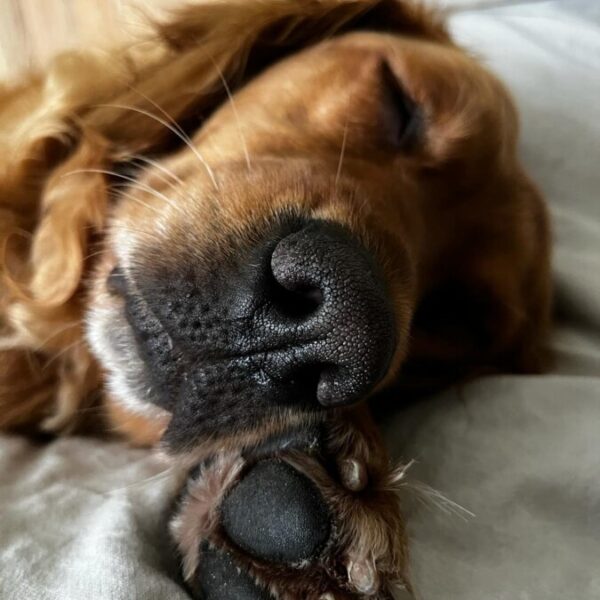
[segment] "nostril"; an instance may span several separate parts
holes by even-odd
[[[280,240],[272,252],[270,264],[278,310],[295,316],[294,323],[276,322],[278,329],[285,333],[289,346],[286,356],[280,359],[286,365],[287,372],[283,378],[288,380],[293,371],[294,388],[300,388],[321,405],[331,407],[355,402],[366,396],[383,376],[389,365],[395,347],[394,318],[382,275],[370,254],[346,229],[334,223],[313,221],[302,229]]]
[[[291,285],[287,282],[279,280],[275,274],[273,274],[269,294],[271,302],[285,315],[296,318],[300,318],[307,317],[315,312],[323,303],[323,292],[316,286],[305,283],[299,283]]]
[[[353,381],[350,373],[340,365],[330,361],[314,361],[299,365],[288,365],[289,369],[288,374],[283,374],[283,379],[290,388],[294,389],[299,397],[311,404],[316,402],[322,406],[331,407],[346,404],[349,398],[358,399]]]
[[[315,360],[300,364],[288,364],[278,373],[277,378],[295,392],[292,397],[294,402],[299,399],[303,402],[314,406],[315,402],[322,404],[320,396],[322,395],[321,389],[324,381],[330,380],[334,372],[338,370],[337,365],[329,362],[320,362]]]
[[[301,294],[305,301],[310,304],[315,308],[319,307],[323,302],[323,292],[317,287],[312,287],[310,286],[303,289],[296,290],[296,293]]]
[[[274,299],[275,303],[281,311],[289,316],[298,318],[307,317],[316,311],[322,303],[322,292],[317,288],[290,290],[280,287]]]
[[[305,392],[310,392],[310,395],[313,399],[316,395],[322,372],[330,366],[316,361],[296,367],[290,379],[290,383],[299,387],[302,387]]]

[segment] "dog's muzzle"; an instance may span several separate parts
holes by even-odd
[[[137,293],[126,294],[126,312],[155,393],[156,403],[174,414],[164,440],[175,447],[202,436],[249,429],[273,412],[275,406],[313,412],[323,408],[349,404],[364,398],[386,373],[395,347],[393,313],[381,274],[371,255],[345,228],[333,222],[310,220],[279,226],[250,247],[237,248],[234,259],[217,260],[211,266],[188,264],[166,274],[136,277]]]

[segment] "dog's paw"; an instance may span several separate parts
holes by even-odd
[[[399,590],[408,589],[406,545],[397,492],[404,470],[390,467],[378,435],[362,413],[347,411],[332,416],[324,429],[320,444],[312,443],[291,450],[289,444],[270,444],[250,454],[221,454],[204,463],[191,474],[170,526],[182,563],[184,577],[194,596],[206,600],[347,600],[396,598]]]

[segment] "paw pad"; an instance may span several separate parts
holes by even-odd
[[[373,437],[363,437],[354,422],[342,422],[323,446],[291,444],[295,437],[286,434],[266,443],[258,453],[226,452],[218,454],[190,473],[186,489],[171,520],[170,529],[182,562],[183,576],[195,598],[213,600],[390,600],[407,581],[404,529],[394,486],[398,476],[383,453],[377,455],[369,444],[375,444]]]
[[[198,580],[198,584],[203,600],[272,600],[272,596],[264,590],[256,586],[253,580],[233,562],[232,558],[226,553],[205,547],[202,552],[202,570]]]
[[[265,460],[257,464],[233,489],[222,504],[222,522],[224,530],[234,543],[252,556],[270,562],[291,564],[314,559],[329,539],[331,528],[331,520],[328,508],[313,482],[288,464],[275,460]]]

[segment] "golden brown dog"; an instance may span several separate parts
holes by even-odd
[[[104,415],[112,427],[137,444],[159,445],[191,466],[206,460],[192,478],[172,527],[191,587],[211,598],[225,595],[197,578],[200,556],[226,579],[231,559],[278,598],[350,598],[390,594],[394,583],[408,584],[402,524],[393,491],[403,471],[392,471],[365,409],[345,408],[390,386],[438,383],[487,369],[535,372],[543,368],[550,311],[549,236],[545,206],[516,158],[517,119],[513,103],[501,83],[452,41],[438,15],[403,0],[229,0],[193,4],[177,13],[143,43],[106,52],[82,51],[59,57],[47,72],[0,91],[0,239],[2,245],[0,427],[70,429],[87,415]],[[298,471],[321,495],[308,494],[303,506],[330,514],[327,535],[321,530],[294,558],[256,550],[239,529],[234,486],[254,478],[258,487],[282,480],[294,487]],[[229,525],[217,523],[224,510],[232,513]],[[227,549],[226,562],[212,552]],[[232,506],[220,509],[226,495]]]

